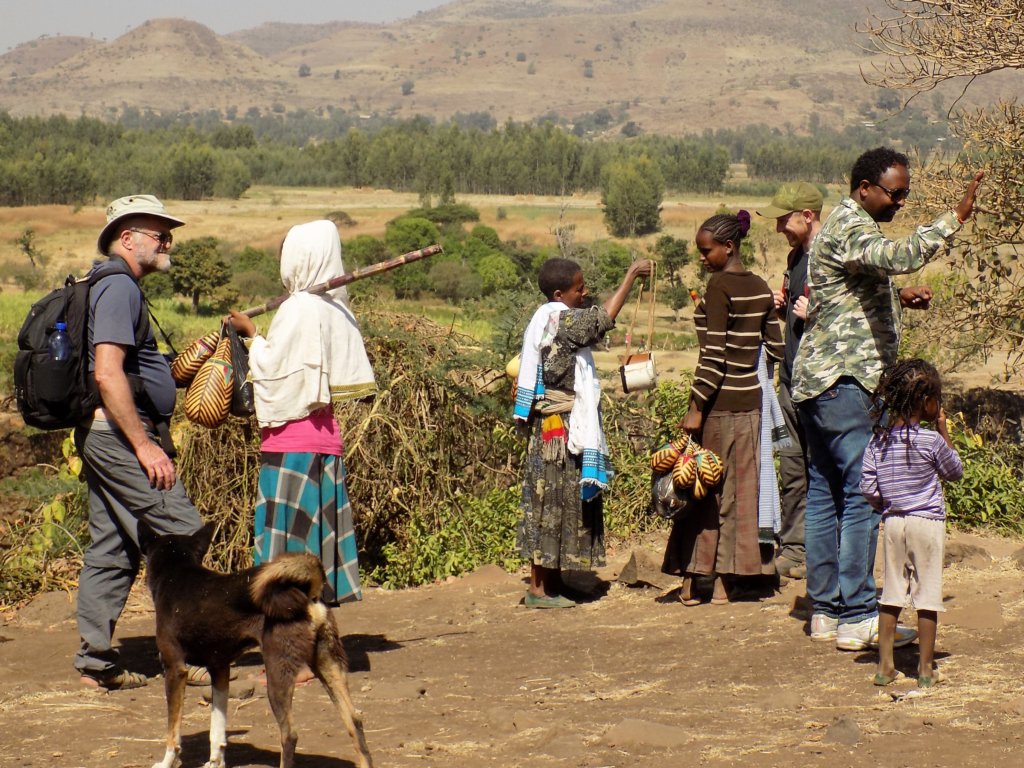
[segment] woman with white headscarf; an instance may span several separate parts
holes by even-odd
[[[265,337],[258,335],[251,318],[232,310],[230,320],[240,334],[253,337],[249,353],[257,420],[261,429],[261,463],[255,521],[254,563],[261,564],[284,552],[311,552],[322,560],[327,576],[323,597],[329,605],[361,598],[352,510],[346,490],[341,433],[332,408],[334,402],[363,397],[375,392],[374,376],[344,287],[318,296],[307,290],[344,273],[339,235],[333,222],[322,220],[292,227],[281,246],[280,267],[282,282],[291,296],[280,306]]]

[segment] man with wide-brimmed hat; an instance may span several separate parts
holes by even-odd
[[[806,574],[804,536],[804,518],[806,503],[806,441],[791,399],[792,369],[807,315],[808,296],[807,279],[807,260],[810,246],[821,227],[820,215],[823,205],[823,195],[817,186],[806,182],[785,183],[778,189],[769,206],[756,211],[761,216],[775,220],[776,231],[785,236],[791,248],[781,289],[775,292],[775,307],[785,325],[785,353],[779,369],[779,385],[778,398],[789,433],[793,438],[792,446],[779,449],[779,465],[781,484],[781,527],[779,533],[779,547],[775,562],[779,576],[791,578],[804,578]]]
[[[88,328],[89,364],[101,402],[91,419],[75,429],[75,440],[88,487],[90,543],[85,553],[78,594],[77,615],[81,644],[74,663],[83,683],[108,689],[134,688],[146,684],[145,676],[122,668],[112,644],[113,632],[141,563],[136,527],[142,519],[158,534],[188,534],[200,529],[202,522],[176,475],[167,425],[175,404],[175,386],[168,363],[157,347],[138,280],[146,274],[169,269],[172,231],[185,223],[169,214],[161,201],[151,195],[133,195],[113,201],[106,210],[107,221],[98,238],[98,250],[108,259],[97,261],[92,270],[103,275],[90,288]]]

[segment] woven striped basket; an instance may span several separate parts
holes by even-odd
[[[201,367],[213,354],[218,343],[219,333],[214,331],[196,340],[182,352],[176,356],[171,364],[171,373],[174,380],[179,386],[187,386],[194,379]]]
[[[233,369],[231,359],[229,338],[225,335],[218,343],[211,357],[202,364],[185,393],[184,409],[187,417],[192,421],[208,428],[213,428],[224,422],[229,414],[232,394],[232,379]]]

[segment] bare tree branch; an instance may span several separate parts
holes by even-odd
[[[885,0],[894,15],[883,17],[875,15],[857,29],[869,37],[869,49],[886,57],[885,62],[873,66],[874,74],[861,72],[866,82],[884,87],[921,92],[931,90],[944,81],[961,77],[974,77],[1005,69],[1024,69],[1024,0]]]

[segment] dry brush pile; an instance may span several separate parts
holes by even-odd
[[[416,315],[364,313],[360,321],[380,391],[373,399],[339,405],[336,410],[344,437],[348,489],[354,510],[362,571],[374,582],[391,587],[414,586],[492,562],[513,570],[521,564],[515,545],[521,478],[519,469],[526,443],[512,425],[510,385],[501,372],[505,362],[474,340]],[[180,452],[176,465],[190,497],[216,531],[209,561],[220,570],[236,570],[250,565],[259,462],[259,430],[254,420],[233,419],[212,431],[188,422],[178,410],[172,431]],[[685,388],[666,383],[647,396],[616,397],[610,381],[605,387],[604,422],[617,475],[605,504],[606,530],[611,539],[629,539],[660,523],[648,515],[650,492],[649,458],[651,447],[664,440],[685,409]],[[38,521],[26,519],[17,536],[6,537],[5,552],[27,554],[15,579],[6,569],[0,604],[19,602],[42,589],[73,589],[85,542],[85,494],[79,490],[60,497],[61,534],[42,541],[31,533],[57,508],[52,503],[37,511]]]
[[[347,483],[355,514],[362,565],[368,572],[385,566],[386,554],[408,545],[412,520],[433,531],[448,523],[464,497],[484,497],[495,489],[506,489],[515,482],[518,451],[509,431],[507,399],[480,391],[487,372],[496,363],[470,339],[418,316],[368,313],[362,319],[367,350],[376,374],[379,392],[369,401],[347,403],[335,407],[345,439]],[[212,556],[217,567],[236,568],[249,563],[259,458],[259,437],[255,422],[232,421],[212,431],[192,425],[183,427],[180,470],[190,496],[206,518],[218,525]]]

